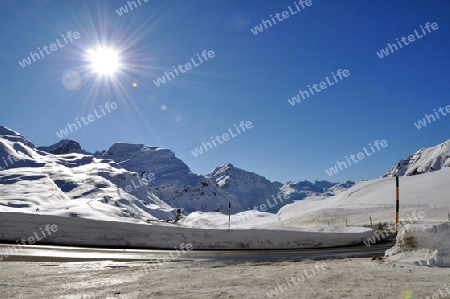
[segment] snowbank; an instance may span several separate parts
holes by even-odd
[[[172,249],[183,243],[191,243],[196,250],[205,249],[284,249],[329,247],[362,244],[365,240],[373,234],[373,230],[364,228],[358,228],[346,233],[302,231],[294,227],[286,227],[282,230],[268,229],[237,229],[229,231],[225,229],[208,229],[188,228],[166,223],[141,224],[107,221],[100,221],[71,217],[60,217],[45,215],[37,215],[18,213],[0,213],[0,239],[11,241],[26,239],[40,233],[38,228],[43,228],[47,225],[57,225],[58,230],[40,241],[40,244],[73,245],[86,246],[116,246],[142,248],[155,248]]]
[[[386,255],[390,261],[418,264],[418,265],[425,266],[450,267],[450,223],[443,223],[441,224],[413,224],[407,225],[400,230],[397,237],[396,245],[392,248],[386,251]]]

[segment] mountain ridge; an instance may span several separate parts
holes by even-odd
[[[47,213],[55,212],[74,217],[91,217],[98,212],[106,217],[124,217],[131,221],[148,221],[174,219],[179,209],[189,213],[197,211],[227,213],[230,202],[233,214],[257,208],[272,198],[278,197],[282,194],[285,200],[267,211],[275,213],[285,205],[312,196],[330,197],[338,194],[352,187],[356,183],[349,181],[335,183],[324,181],[289,181],[285,183],[273,182],[256,173],[241,169],[229,163],[214,168],[206,175],[193,173],[190,168],[169,149],[141,144],[115,143],[107,150],[98,151],[92,154],[84,150],[78,142],[71,140],[62,140],[50,146],[35,147],[33,143],[17,132],[0,125],[0,156],[5,161],[9,158],[15,161],[0,169],[0,185],[8,185],[8,192],[0,198],[0,209],[23,209],[29,212],[36,211]],[[431,158],[425,160],[423,170],[430,170],[433,165],[447,167],[447,159],[439,158],[435,155],[424,155],[429,152],[434,153],[439,149],[421,149],[422,157]],[[31,195],[18,185],[27,183],[28,188],[40,190]],[[450,150],[449,141],[440,145],[445,156]],[[435,161],[426,168],[428,161]],[[406,165],[418,165],[409,161]]]
[[[381,177],[408,176],[412,176],[425,173],[439,170],[445,167],[450,167],[450,140],[448,140],[435,146],[420,149],[414,153],[401,160],[386,173]]]

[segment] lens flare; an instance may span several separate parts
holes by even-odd
[[[413,291],[409,290],[406,290],[403,295],[403,298],[406,299],[412,299],[413,297]]]

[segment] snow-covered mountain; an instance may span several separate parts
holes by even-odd
[[[47,152],[51,154],[60,155],[65,154],[76,153],[85,154],[89,154],[89,153],[83,150],[78,142],[72,140],[64,139],[53,145],[46,147],[38,147],[39,150]]]
[[[407,176],[411,176],[439,170],[445,167],[450,167],[450,139],[445,142],[440,144],[433,147],[421,149],[406,158],[401,160],[398,164],[390,169],[383,177]]]
[[[0,127],[0,191],[0,211],[9,212],[35,213],[61,216],[133,222],[152,221],[162,219],[170,219],[175,217],[176,211],[144,188],[133,188],[127,192],[117,187],[114,179],[118,174],[128,178],[122,182],[127,182],[131,185],[138,180],[130,181],[137,175],[127,171],[112,160],[94,158],[93,156],[75,153],[60,155],[54,155],[38,149],[28,140],[18,133],[5,127]]]
[[[280,188],[283,193],[284,194],[288,195],[291,200],[301,200],[307,197],[312,196],[334,196],[340,192],[352,187],[355,183],[351,181],[348,181],[340,183],[333,183],[326,181],[315,181],[314,183],[309,181],[303,181],[299,182],[291,181],[286,183]]]
[[[0,126],[0,211],[12,211],[35,212],[86,218],[111,219],[123,218],[127,221],[149,221],[159,219],[165,220],[174,218],[179,207],[188,213],[196,211],[227,213],[230,202],[233,214],[253,209],[269,202],[267,211],[276,212],[283,206],[295,199],[302,199],[308,195],[321,195],[330,196],[336,194],[336,190],[351,187],[353,182],[338,184],[327,182],[291,182],[284,185],[278,182],[271,182],[262,176],[238,168],[228,164],[216,168],[206,175],[196,174],[170,150],[139,144],[116,143],[107,150],[92,154],[85,152],[77,141],[63,140],[51,146],[37,148],[28,140],[17,132]],[[283,196],[284,200],[280,201],[278,196]],[[273,201],[276,196],[279,201]]]
[[[150,176],[154,179],[148,183],[148,191],[160,198],[172,207],[183,208],[186,212],[201,211],[225,211],[228,206],[228,202],[232,203],[234,213],[244,211],[243,206],[236,197],[223,190],[214,180],[204,176],[192,173],[188,166],[181,160],[177,158],[173,152],[169,150],[156,147],[151,147],[141,144],[116,143],[108,151],[98,155],[99,158],[114,160],[122,167],[129,171],[138,173],[141,178]]]
[[[251,209],[272,200],[272,196],[276,198],[281,189],[274,183],[271,182],[265,178],[255,173],[246,171],[236,167],[229,163],[216,168],[206,175],[206,177],[214,181],[223,190],[233,195],[237,198],[244,208]],[[281,206],[293,201],[289,199],[290,200],[285,200],[281,203],[268,208],[268,211],[273,212],[278,211]]]

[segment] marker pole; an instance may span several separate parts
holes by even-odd
[[[399,213],[399,201],[400,197],[399,186],[399,178],[400,177],[396,176],[396,237],[398,232]]]
[[[230,231],[230,227],[231,223],[230,225],[231,221],[230,223],[231,218],[230,220],[231,205],[231,202],[229,202],[229,207],[228,211],[229,221],[228,231]]]

